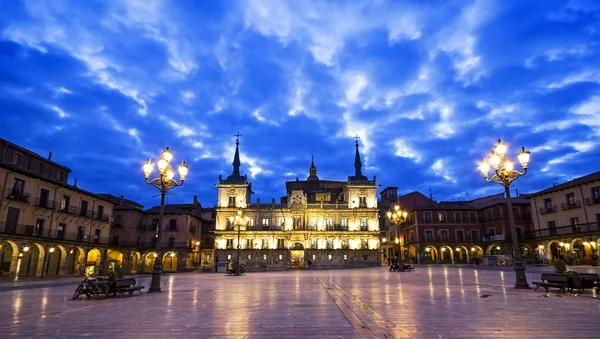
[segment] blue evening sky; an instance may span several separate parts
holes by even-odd
[[[286,195],[284,181],[307,178],[312,153],[321,179],[344,180],[354,172],[354,136],[359,134],[364,174],[385,186],[397,186],[402,194],[417,190],[440,200],[470,199],[503,191],[499,185],[485,183],[477,169],[477,161],[488,154],[499,137],[507,142],[512,157],[522,145],[533,153],[529,173],[515,182],[520,193],[536,191],[600,169],[600,1],[382,1],[257,1],[185,1],[117,0],[111,1],[15,0],[0,2],[0,136],[45,156],[52,150],[53,160],[72,168],[70,183],[78,177],[78,186],[93,192],[123,195],[148,206],[158,204],[157,191],[144,183],[141,163],[149,157],[155,160],[164,146],[171,146],[177,161],[186,160],[191,170],[187,181],[168,198],[169,202],[189,202],[195,194],[204,206],[215,205],[217,176],[231,174],[236,132],[240,132],[241,172],[249,176],[256,198],[266,201]]]

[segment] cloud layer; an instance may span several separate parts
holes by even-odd
[[[419,1],[239,1],[204,3],[193,1],[154,1],[80,2],[51,0],[3,2],[0,23],[0,118],[3,122],[2,137],[44,155],[53,150],[55,160],[71,167],[80,187],[96,192],[123,194],[148,206],[157,203],[153,189],[142,182],[141,162],[147,158],[155,159],[164,146],[170,146],[178,162],[185,159],[191,168],[187,183],[173,192],[169,202],[186,202],[195,194],[205,206],[215,205],[217,177],[230,175],[236,132],[240,132],[242,172],[250,177],[256,197],[266,200],[286,195],[284,181],[307,177],[312,153],[321,179],[344,180],[353,173],[354,136],[359,135],[365,173],[383,186],[399,186],[401,193],[432,190],[435,200],[470,198],[502,190],[485,183],[476,169],[477,160],[488,154],[497,138],[507,141],[513,156],[521,145],[533,150],[529,174],[516,182],[520,192],[533,191],[600,169],[600,7],[589,2]]]

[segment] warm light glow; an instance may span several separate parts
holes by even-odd
[[[563,247],[565,244],[565,243],[561,241],[559,244],[559,246]]]
[[[240,210],[238,210],[237,213],[237,215],[242,215],[242,211]]]
[[[446,251],[446,248],[442,248],[441,251],[444,252]]]
[[[54,247],[50,247],[52,248],[49,248],[49,252],[51,253],[54,252],[55,248]]]
[[[166,174],[167,179],[172,180],[174,176],[175,172],[173,170],[171,166],[168,166],[168,167],[165,172],[165,176]]]
[[[199,246],[200,245],[200,241],[196,241],[196,246]]]
[[[530,158],[530,153],[529,151],[525,151],[524,147],[522,147],[521,151],[517,156],[519,161],[525,170],[528,166],[528,165]]]
[[[398,211],[400,207],[397,205],[394,207],[395,211]]]
[[[158,256],[157,253],[154,253],[153,256],[154,257],[156,258]]]
[[[472,246],[471,251],[475,251],[475,248],[473,247]]]
[[[513,161],[508,160],[506,161],[505,161],[504,165],[504,169],[508,172],[513,171],[514,167],[514,165]]]
[[[23,253],[19,253],[18,255],[19,257],[23,257]]]
[[[23,251],[26,252],[29,250],[29,246],[24,246]]]
[[[495,249],[500,250],[500,247],[498,246],[495,247],[497,248]]]
[[[146,178],[148,178],[152,172],[154,167],[154,166],[149,158],[143,165],[143,170]]]
[[[587,246],[591,244],[587,241],[584,241],[583,244],[585,246]]]
[[[482,158],[482,160],[479,166],[479,169],[483,175],[487,177],[487,173],[488,174],[490,169],[490,165]]]
[[[162,158],[163,158],[168,162],[170,162],[171,161],[173,157],[173,153],[170,151],[169,147],[165,147],[167,148],[162,152]]]
[[[499,167],[501,159],[500,158],[497,154],[493,153],[493,154],[489,156],[488,160],[490,164],[494,169],[495,170],[497,170]]]
[[[565,248],[568,249],[570,248],[570,243],[565,243]]]
[[[541,251],[542,250],[544,249],[544,245],[538,245],[538,247]]]
[[[430,252],[431,249],[428,247],[426,247],[425,251],[428,252]]]
[[[73,250],[69,250],[71,251],[68,253],[72,254],[73,252]]]
[[[399,239],[397,238],[396,237],[395,241],[398,245],[399,242]]]
[[[593,246],[597,245],[596,244],[596,242],[592,241],[589,243]]]
[[[185,163],[185,161],[181,161],[183,162],[178,166],[178,170],[180,178],[183,181],[187,175],[188,173],[188,167]]]
[[[160,172],[163,173],[167,167],[168,163],[164,158],[159,158],[157,162],[158,166]]]
[[[392,212],[387,212],[387,215],[390,220],[392,216]]]
[[[498,144],[496,144],[494,151],[501,157],[505,155],[507,151],[507,145],[500,140],[498,140]]]
[[[402,214],[402,215],[405,219],[407,217],[407,213],[405,210]]]
[[[458,252],[459,250],[460,252],[460,248],[457,247],[455,250]]]
[[[387,239],[384,237],[383,239],[382,237],[382,242],[385,243]]]
[[[171,252],[170,256],[173,257],[175,257],[176,254],[173,252]]]
[[[230,222],[233,223],[235,219],[234,217],[229,217]]]

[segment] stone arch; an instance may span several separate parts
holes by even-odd
[[[120,270],[124,268],[126,266],[128,258],[121,252],[117,250],[109,249],[107,252],[106,256],[105,261],[108,265],[114,269]]]
[[[141,253],[137,251],[132,251],[130,255],[131,256],[129,265],[130,269],[130,274],[134,274],[138,272],[141,268],[139,268],[139,267],[141,260]]]
[[[291,251],[292,250],[303,250],[305,249],[303,244],[299,242],[296,242],[294,243],[290,246]]]
[[[489,245],[488,245],[485,251],[486,255],[497,255],[502,254],[502,246],[501,246],[498,244],[491,244]]]
[[[559,240],[550,240],[546,245],[546,251],[548,259],[553,260],[558,259],[560,258],[562,249],[560,245],[559,246],[560,242]]]
[[[66,258],[64,248],[63,246],[53,245],[48,246],[48,257],[46,260],[44,276],[57,276],[61,275],[63,266],[62,264],[65,258]]]
[[[425,256],[425,263],[439,263],[439,259],[438,252],[437,248],[433,246],[427,246],[426,245],[424,254]]]
[[[455,263],[470,263],[471,255],[470,257],[469,250],[463,245],[459,245],[455,247],[456,254]]]
[[[440,253],[441,251],[440,258],[442,263],[446,263],[448,259],[448,255],[450,260],[451,261],[449,262],[453,264],[454,262],[454,252],[452,248],[450,246],[446,245],[441,245],[440,248]]]
[[[162,264],[163,270],[175,271],[177,270],[178,260],[179,259],[177,253],[173,251],[168,251],[170,252],[166,252],[163,256]]]
[[[580,260],[585,259],[591,257],[591,248],[589,245],[585,245],[586,240],[582,238],[576,238],[571,241],[571,251],[574,255],[576,260]]]
[[[14,276],[17,266],[19,251],[19,247],[13,240],[4,239],[0,241],[0,270],[4,276],[5,275]]]
[[[20,256],[21,262],[19,266],[19,270],[18,274],[20,277],[25,276],[32,276],[39,277],[43,271],[44,259],[45,253],[44,248],[41,244],[33,242],[24,244],[21,249]]]
[[[143,272],[152,272],[153,267],[156,256],[156,252],[152,251],[153,252],[147,252],[142,255],[142,261],[140,264],[142,273]]]
[[[106,272],[102,272],[103,270],[101,266],[102,260],[102,251],[97,248],[89,249],[85,258],[86,258],[85,266],[86,274],[91,275],[97,274],[104,275],[106,274]]]

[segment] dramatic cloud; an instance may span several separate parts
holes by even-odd
[[[172,149],[177,163],[186,160],[191,170],[185,184],[169,202],[187,202],[196,194],[205,206],[215,205],[217,176],[231,174],[236,134],[240,133],[241,172],[249,177],[256,198],[268,201],[286,194],[284,181],[307,177],[312,153],[321,179],[344,180],[354,172],[355,136],[359,143],[365,176],[375,176],[382,186],[398,186],[403,193],[418,190],[439,200],[475,197],[502,191],[500,187],[485,183],[476,169],[477,160],[487,155],[498,138],[508,142],[512,157],[522,145],[533,152],[528,174],[516,183],[520,192],[536,191],[559,181],[597,171],[600,152],[600,7],[583,1],[550,2],[374,0],[324,1],[246,0],[223,2],[125,0],[104,2],[53,0],[5,1],[0,7],[0,99],[1,137],[42,154],[53,151],[53,159],[71,168],[79,186],[92,191],[121,194],[147,205],[157,204],[153,188],[144,184],[141,164],[146,158],[156,159],[166,145]]]

